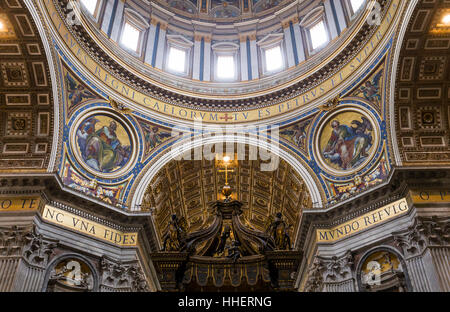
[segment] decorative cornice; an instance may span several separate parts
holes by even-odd
[[[304,211],[301,224],[299,225],[299,229],[295,247],[302,249],[311,231],[318,228],[329,228],[346,222],[404,197],[408,198],[409,190],[415,188],[420,187],[420,189],[434,189],[443,188],[450,183],[450,168],[398,168],[394,167],[389,178],[380,186],[355,197],[349,200],[332,206],[325,209],[312,209]]]

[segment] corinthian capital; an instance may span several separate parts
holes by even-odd
[[[448,246],[450,240],[449,231],[450,225],[448,217],[440,218],[434,216],[430,218],[422,217],[417,217],[414,221],[414,223],[405,230],[393,233],[394,239],[396,243],[402,250],[405,256],[413,256],[422,253],[424,249],[430,246]]]
[[[309,271],[308,279],[305,285],[305,291],[314,292],[320,291],[324,283],[328,283],[339,282],[347,280],[352,277],[353,260],[353,256],[350,251],[340,257],[335,256],[331,257],[326,257],[316,256],[316,257]]]
[[[37,228],[34,225],[32,229],[25,237],[26,243],[23,254],[24,258],[32,265],[37,265],[42,267],[46,267],[50,257],[57,245],[57,240],[44,239],[43,235],[38,232]]]
[[[116,262],[103,257],[100,264],[101,268],[102,280],[102,284],[109,287],[116,289],[126,289],[135,292],[142,292],[149,291],[148,285],[144,275],[140,266],[136,262],[130,263],[125,264],[120,262]]]
[[[20,256],[23,248],[27,242],[31,231],[31,227],[21,227],[14,226],[10,227],[0,227],[0,256]]]

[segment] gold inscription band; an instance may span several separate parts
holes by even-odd
[[[422,204],[423,203],[450,203],[450,189],[449,191],[439,190],[427,190],[419,191],[413,190],[415,191],[411,191],[411,196],[414,203]]]
[[[43,219],[49,222],[69,229],[81,233],[100,239],[119,246],[136,246],[138,233],[124,233],[103,225],[81,217],[63,210],[47,205],[46,204],[42,215]]]
[[[38,206],[39,208],[40,198],[38,197],[17,197],[13,198],[9,197],[0,197],[0,212],[11,211],[32,211],[37,210]]]
[[[321,243],[328,242],[334,242],[369,228],[373,227],[393,218],[404,214],[409,211],[409,207],[405,198],[390,204],[352,220],[331,229],[317,229],[317,242]]]
[[[399,0],[393,0],[383,21],[374,35],[368,42],[364,48],[340,71],[313,89],[306,92],[290,100],[264,108],[245,111],[226,113],[196,110],[193,110],[162,102],[146,95],[122,83],[112,76],[85,52],[66,28],[54,6],[53,1],[47,0],[43,3],[45,3],[48,14],[60,36],[68,48],[79,62],[93,75],[100,81],[122,96],[127,98],[131,101],[141,105],[159,113],[184,120],[220,123],[237,123],[262,120],[292,111],[321,97],[338,86],[343,82],[352,74],[361,67],[377,48],[389,29],[399,8]]]

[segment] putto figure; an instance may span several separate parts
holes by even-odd
[[[331,126],[333,129],[327,145],[323,150],[323,154],[324,158],[329,160],[332,164],[336,164],[341,169],[346,170],[354,168],[358,166],[368,157],[368,153],[373,144],[373,139],[372,134],[373,128],[369,120],[365,117],[361,117],[362,121],[354,120],[351,122],[351,126],[341,124],[338,120],[333,120]]]

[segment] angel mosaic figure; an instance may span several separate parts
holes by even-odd
[[[373,78],[374,79],[366,81],[364,85],[359,88],[360,91],[368,101],[378,103],[381,101],[380,86],[381,88],[380,83],[383,72],[381,69]]]
[[[171,137],[171,133],[170,133],[166,131],[161,131],[161,129],[157,126],[153,126],[149,124],[142,122],[140,124],[144,130],[145,136],[145,141],[147,142],[147,146],[148,150],[146,152],[154,148],[160,144],[166,139],[167,139]]]
[[[295,125],[291,128],[286,129],[281,131],[281,135],[285,135],[289,137],[299,148],[305,148],[304,144],[306,137],[306,130],[311,121],[305,121],[307,122],[302,122]]]
[[[94,99],[97,97],[89,91],[84,85],[79,83],[69,74],[68,75],[67,73],[66,78],[68,85],[68,98],[71,103],[73,106],[77,105],[83,101],[85,100]]]

